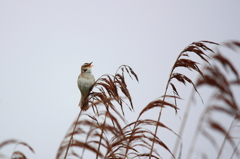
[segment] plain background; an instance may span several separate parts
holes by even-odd
[[[135,112],[126,111],[126,116],[129,122],[135,120],[139,112],[151,101],[163,95],[171,68],[178,55],[186,46],[195,41],[206,40],[222,43],[227,40],[239,40],[240,36],[240,1],[215,1],[211,0],[193,1],[132,0],[113,1],[109,0],[97,1],[84,1],[80,0],[60,1],[55,0],[51,1],[41,0],[32,1],[26,0],[0,0],[0,142],[10,139],[18,139],[27,143],[33,147],[36,153],[34,155],[21,145],[17,149],[24,151],[27,157],[36,159],[49,158],[55,158],[57,150],[65,134],[79,112],[78,104],[80,95],[76,82],[80,71],[80,66],[86,62],[94,62],[93,73],[96,79],[104,74],[114,74],[118,67],[123,64],[131,66],[138,76],[140,81],[139,84],[128,77],[127,81],[134,102]],[[180,111],[178,115],[171,109],[164,109],[162,122],[177,132],[183,115],[187,100],[191,91],[191,85],[184,86],[177,84],[180,94],[184,100],[179,102]],[[184,137],[182,156],[186,156],[190,141],[203,106],[200,101],[197,106],[193,107]],[[195,156],[200,152],[204,152],[211,157],[217,156],[210,143],[201,140],[197,146]],[[175,136],[164,130],[158,134],[166,144],[172,150],[175,140]],[[232,59],[239,71],[239,54],[229,52],[226,56]],[[0,152],[6,155],[10,155],[14,148],[13,144],[0,149]],[[162,148],[156,148],[163,158],[170,158],[169,153]],[[179,70],[189,75],[194,82],[197,75],[184,70]],[[148,112],[149,117],[157,118],[158,111]],[[235,91],[239,94],[239,88]],[[200,90],[204,96],[204,90]],[[227,158],[230,154],[224,154]]]

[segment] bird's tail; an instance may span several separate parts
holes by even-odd
[[[88,97],[89,96],[85,97],[82,96],[80,100],[79,105],[82,110],[86,110],[87,106],[88,106]]]

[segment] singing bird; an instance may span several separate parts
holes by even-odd
[[[88,95],[91,90],[93,85],[95,81],[95,79],[92,73],[92,71],[91,69],[93,65],[92,66],[92,62],[90,63],[84,63],[81,67],[81,72],[79,76],[78,75],[78,79],[77,81],[78,87],[81,93],[81,98],[79,104],[80,108],[83,110],[85,110],[88,105]]]

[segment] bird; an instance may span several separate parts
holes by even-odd
[[[91,68],[93,67],[92,62],[90,63],[84,63],[81,67],[81,72],[79,76],[78,77],[77,84],[81,94],[80,103],[79,101],[79,106],[82,110],[86,110],[86,109],[88,105],[88,96],[90,92],[92,89],[94,82],[95,84],[95,79],[92,73],[92,72]]]

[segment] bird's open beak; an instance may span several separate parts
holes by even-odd
[[[92,62],[87,66],[89,67],[93,67],[92,63],[94,62]]]

